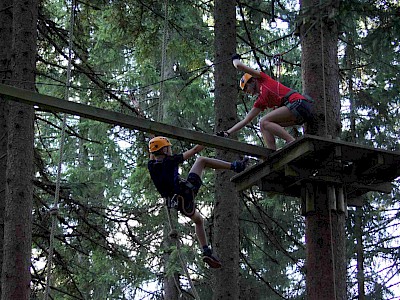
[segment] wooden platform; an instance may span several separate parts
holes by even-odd
[[[306,135],[272,154],[266,160],[251,167],[230,179],[235,183],[238,190],[244,190],[256,184],[263,191],[272,192],[297,197],[301,197],[301,186],[306,183],[321,182],[334,185],[343,186],[347,196],[348,205],[359,205],[357,197],[371,191],[390,193],[392,189],[392,181],[400,176],[400,152],[393,152],[341,141],[315,136]]]

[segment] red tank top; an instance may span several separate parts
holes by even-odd
[[[284,105],[283,97],[292,90],[285,86],[264,73],[260,72],[261,77],[257,79],[259,83],[260,90],[259,91],[259,95],[253,106],[263,111],[267,108],[279,107]],[[301,94],[296,92],[292,94],[289,98],[289,102],[291,103],[295,101],[301,99],[305,99]]]

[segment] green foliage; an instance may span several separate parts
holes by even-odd
[[[75,117],[67,116],[67,135],[63,154],[60,207],[56,237],[52,296],[57,299],[134,299],[137,294],[146,299],[160,299],[162,278],[182,271],[176,248],[164,248],[163,239],[167,226],[163,204],[150,179],[147,169],[147,143],[149,138],[146,134]],[[159,105],[164,1],[118,1],[79,3],[75,15],[71,100],[131,114],[138,108],[146,118],[156,119]],[[399,33],[398,3],[394,1],[344,1],[341,6],[339,21],[342,29],[340,46],[347,54],[340,55],[343,111],[343,138],[392,150],[399,150]],[[304,249],[304,220],[300,215],[299,199],[266,194],[254,189],[242,194],[240,223],[241,245],[241,288],[243,299],[301,299],[305,298]],[[169,15],[164,110],[166,123],[210,133],[214,132],[213,85],[212,67],[206,66],[206,60],[213,61],[212,7],[208,2],[190,1],[169,1]],[[301,77],[299,40],[294,34],[297,1],[275,1],[275,19],[288,27],[271,29],[271,2],[257,0],[239,4],[237,25],[238,42],[236,51],[244,56],[246,62],[256,63],[255,53],[261,68],[284,84],[301,91]],[[36,114],[36,162],[33,256],[33,295],[42,299],[45,272],[43,264],[46,260],[51,221],[48,209],[54,201],[56,169],[59,159],[61,117],[43,112]],[[387,299],[398,281],[388,281],[386,277],[392,275],[376,265],[382,262],[398,270],[398,237],[390,235],[397,230],[399,189],[398,185],[391,196],[370,195],[363,208],[364,244],[367,296],[372,299]],[[63,98],[65,93],[67,42],[70,11],[62,2],[47,0],[42,2],[39,29],[38,88],[40,92]],[[193,273],[201,299],[212,299],[212,282],[210,272],[202,262],[192,224],[187,218],[180,218],[177,227],[183,242],[182,254]],[[207,234],[212,238],[214,191],[214,171],[205,171],[203,185],[196,200],[199,209],[205,217]],[[356,296],[354,213],[350,210],[348,222],[348,236],[349,298]],[[239,140],[263,145],[256,121],[253,127],[244,128],[239,135]],[[240,94],[240,99],[233,99],[238,105],[238,118],[242,119],[254,102]],[[191,147],[191,143],[173,140],[173,152],[180,153]],[[275,54],[284,54],[280,74],[274,61]],[[182,165],[182,175],[186,176],[194,160]],[[355,132],[349,128],[350,117],[356,117]],[[206,149],[201,155],[214,156],[213,149]],[[164,253],[170,252],[169,264],[164,265]],[[349,90],[348,77],[353,81],[353,90]],[[354,107],[346,110],[351,100]]]

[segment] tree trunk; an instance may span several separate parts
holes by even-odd
[[[218,171],[216,179],[216,185],[214,215],[214,248],[216,253],[222,261],[223,266],[215,272],[216,278],[213,299],[225,299],[230,300],[239,299],[239,197],[230,179],[233,175],[231,171]],[[237,73],[230,60],[231,55],[235,52],[236,42],[236,14],[235,1],[223,0],[219,0],[215,2],[215,44],[215,85],[215,106],[216,130],[224,130],[236,124],[237,114],[235,102],[238,90],[237,83]],[[236,157],[233,154],[218,150],[217,157],[230,161]]]
[[[33,144],[34,132],[33,128],[34,112],[33,107],[15,102],[9,102],[7,159],[6,178],[6,196],[4,220],[4,258],[2,272],[2,299],[16,299],[20,300],[29,299],[30,293],[30,265],[32,232],[33,162]],[[14,0],[12,9],[13,13],[13,33],[12,56],[12,78],[18,87],[34,90],[37,33],[36,28],[38,17],[38,1],[28,1]]]
[[[316,101],[313,120],[308,125],[305,133],[336,138],[339,134],[341,126],[340,121],[339,72],[337,57],[337,47],[338,31],[336,19],[340,0],[335,0],[328,3],[322,3],[318,0],[304,0],[300,2],[302,14],[299,19],[304,23],[299,24],[302,44],[302,75],[304,92],[312,96]],[[332,195],[332,190],[327,183],[311,183],[309,188],[314,198],[315,209],[306,214],[306,240],[307,246],[306,257],[307,275],[306,273],[307,299],[313,300],[328,299],[346,299],[346,271],[345,248],[345,213],[329,208]]]
[[[163,246],[164,252],[163,256],[164,264],[164,276],[163,280],[164,298],[166,300],[172,300],[179,299],[179,292],[180,286],[179,273],[173,271],[172,274],[168,274],[168,268],[171,263],[171,251],[178,241],[178,237],[173,235],[171,231],[171,225],[172,225],[175,230],[178,225],[178,214],[175,209],[171,209],[170,212],[171,224],[169,222],[166,210],[165,211],[166,219],[164,227],[164,235]]]
[[[358,296],[358,300],[365,300],[365,283],[364,264],[364,260],[363,237],[363,221],[362,219],[363,215],[363,211],[361,207],[357,207],[355,214],[355,230],[356,244],[357,266],[357,278]]]
[[[4,220],[5,200],[6,178],[7,156],[7,128],[8,106],[3,97],[0,96],[0,271],[3,263],[4,229]],[[11,60],[12,38],[12,0],[3,0],[0,5],[0,11],[2,11],[2,16],[0,19],[0,39],[2,42],[2,47],[0,47],[0,83],[10,84],[8,80],[11,78]],[[0,286],[0,296],[1,294],[1,285],[2,279],[1,277]]]

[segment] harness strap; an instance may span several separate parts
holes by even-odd
[[[287,105],[289,102],[289,98],[292,94],[297,93],[299,93],[296,90],[292,89],[282,97],[283,105]],[[314,99],[310,97],[311,96],[304,94],[300,94],[306,99],[302,99],[310,103],[314,103]]]
[[[195,188],[193,184],[185,179],[181,178],[179,180],[179,184],[184,186],[192,190],[194,190],[194,188]]]
[[[171,197],[169,197],[165,198],[166,204],[166,206],[170,209],[178,209],[179,200],[184,198],[182,196],[178,194],[175,194]]]

